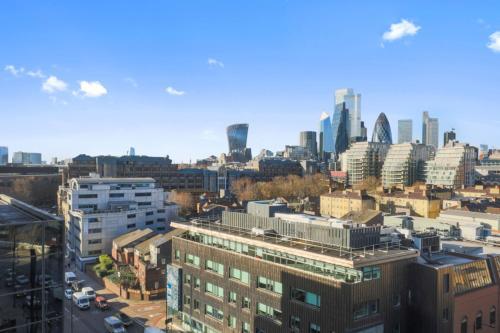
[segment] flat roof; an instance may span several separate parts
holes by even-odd
[[[464,264],[472,262],[477,260],[481,260],[481,258],[473,259],[468,258],[454,255],[447,252],[443,252],[439,253],[433,254],[429,262],[425,258],[419,257],[418,261],[419,263],[427,266],[436,267],[452,266]]]
[[[151,182],[155,182],[154,178],[149,177],[133,178],[108,178],[86,177],[80,177],[78,178],[73,178],[76,182],[81,183],[90,183],[94,184],[95,183],[99,184],[118,183],[132,183]]]
[[[500,219],[500,214],[485,213],[479,212],[463,211],[465,210],[448,209],[450,210],[444,210],[440,212],[440,217],[453,216],[465,217],[472,218],[479,218],[488,220],[492,220],[496,221]]]

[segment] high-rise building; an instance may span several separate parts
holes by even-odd
[[[400,144],[405,143],[409,143],[413,141],[412,134],[413,124],[411,119],[405,119],[401,120],[398,120],[398,143]]]
[[[320,117],[319,143],[319,149],[320,159],[323,160],[328,159],[328,155],[334,152],[333,139],[332,129],[332,125],[329,114],[325,112],[323,112]]]
[[[348,174],[348,179],[347,184],[351,186],[359,184],[369,177],[373,177],[380,178],[382,167],[390,144],[371,142],[358,142],[352,144],[350,148],[343,154],[343,163],[345,166],[345,170]]]
[[[372,142],[377,142],[381,143],[392,144],[392,134],[389,121],[388,120],[385,114],[384,112],[380,113],[375,123],[375,124],[372,136]]]
[[[40,153],[36,153],[22,152],[18,151],[20,152],[14,152],[12,158],[12,163],[28,165],[38,165],[42,164],[42,160],[41,155]]]
[[[229,126],[228,126],[226,130],[227,134],[229,150],[229,155],[233,161],[240,162],[245,162],[251,159],[251,150],[246,147],[247,143],[248,132],[249,124],[234,124]]]
[[[135,148],[134,147],[130,147],[129,152],[129,156],[134,156],[136,155],[135,150]]]
[[[437,152],[434,160],[428,161],[426,168],[426,178],[427,184],[435,185],[440,187],[456,189],[465,186],[472,186],[475,182],[475,167],[477,159],[477,149],[469,145],[452,141],[447,146],[440,148]]]
[[[456,132],[455,134],[454,129],[450,130],[452,131],[448,131],[444,132],[444,137],[443,146],[445,146],[451,141],[455,141],[456,139]]]
[[[340,112],[340,116],[337,128],[336,135],[334,138],[334,149],[336,154],[341,154],[347,150],[349,146],[350,140],[347,127],[349,114],[348,110],[345,107],[345,103],[343,103],[344,107]]]
[[[300,146],[305,148],[309,151],[310,155],[313,159],[317,157],[317,133],[314,131],[303,131],[301,132],[300,133]]]
[[[438,118],[430,118],[428,111],[423,111],[422,134],[422,143],[428,145],[432,146],[436,149],[440,148],[439,147],[439,123]]]
[[[425,181],[425,163],[429,158],[432,147],[423,144],[407,143],[395,144],[390,146],[382,168],[382,184],[385,188],[389,188],[393,186],[410,186],[417,181]]]
[[[361,94],[355,94],[352,88],[345,88],[343,89],[339,89],[335,91],[335,110],[333,118],[333,129],[334,139],[338,130],[338,126],[340,122],[340,114],[343,109],[347,109],[349,114],[348,119],[347,128],[347,132],[349,139],[363,136],[362,135],[361,126]]]
[[[177,207],[173,205],[165,205],[165,194],[162,188],[156,188],[154,178],[103,178],[95,177],[74,178],[69,181],[69,187],[61,186],[58,194],[61,205],[61,212],[65,220],[67,235],[67,245],[79,266],[83,268],[85,264],[95,262],[100,254],[111,254],[112,240],[121,235],[137,229],[149,228],[160,232],[168,229],[170,220],[177,214]]]
[[[8,147],[4,146],[0,146],[0,165],[4,165],[8,164]]]
[[[64,317],[67,313],[64,309],[64,260],[65,255],[64,238],[64,222],[59,218],[21,201],[0,193],[0,235],[2,244],[0,266],[2,286],[0,288],[1,309],[0,320],[0,332],[48,332],[61,333],[70,331],[68,327],[64,328]]]

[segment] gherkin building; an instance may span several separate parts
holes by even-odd
[[[372,137],[372,142],[384,143],[388,144],[392,144],[392,135],[390,125],[388,120],[385,114],[382,111],[378,117],[375,123],[375,124]]]

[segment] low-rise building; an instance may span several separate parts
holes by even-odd
[[[323,216],[340,218],[353,211],[356,212],[375,208],[375,203],[374,199],[366,194],[366,191],[358,190],[348,190],[344,191],[337,191],[320,196],[320,214]]]
[[[128,233],[122,235],[114,239],[112,243],[112,257],[118,264],[133,265],[134,261],[134,247],[145,240],[154,235],[154,231],[148,227],[144,229],[138,229]]]
[[[379,192],[374,195],[376,204],[376,209],[386,213],[392,214],[405,213],[411,216],[416,216],[432,218],[436,218],[439,214],[441,210],[441,200],[430,195],[429,191],[419,191],[421,190],[412,191],[406,190],[408,191],[383,192]]]

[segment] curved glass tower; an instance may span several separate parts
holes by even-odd
[[[229,153],[244,153],[246,147],[247,141],[248,130],[249,124],[234,124],[227,127],[227,135],[229,147]]]
[[[390,125],[385,113],[382,112],[378,117],[375,123],[375,124],[372,137],[372,142],[377,142],[381,143],[392,144],[392,135]]]

